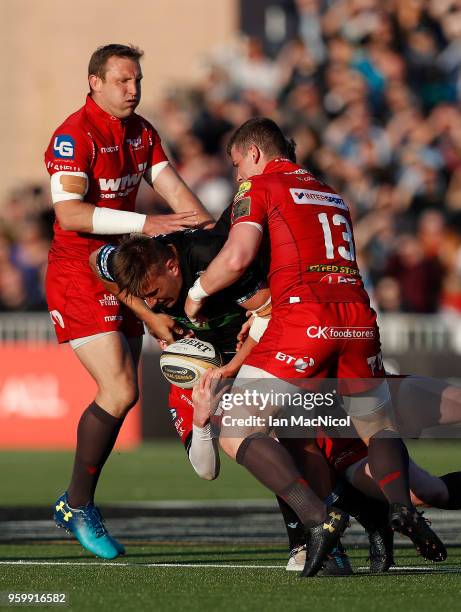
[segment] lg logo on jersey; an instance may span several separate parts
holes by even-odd
[[[302,358],[297,358],[286,354],[281,352],[277,352],[275,356],[277,360],[281,361],[293,366],[297,372],[301,373],[305,371],[308,367],[312,367],[316,364],[312,357],[305,356]]]
[[[61,158],[73,158],[75,145],[73,138],[69,135],[60,135],[55,137],[53,148],[56,157]]]
[[[314,339],[356,339],[360,340],[375,339],[375,329],[372,327],[335,327],[309,326],[306,331],[308,337]]]

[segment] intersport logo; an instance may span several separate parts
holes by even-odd
[[[306,332],[308,337],[314,339],[351,339],[362,340],[375,339],[376,335],[376,330],[372,327],[350,327],[352,326],[342,327],[316,326],[309,326]]]

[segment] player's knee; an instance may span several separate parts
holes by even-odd
[[[133,380],[128,383],[124,384],[118,384],[109,390],[100,390],[101,401],[103,406],[108,407],[112,415],[118,418],[124,417],[137,402],[139,398],[139,390],[137,385]]]

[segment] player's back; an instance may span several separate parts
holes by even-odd
[[[270,161],[263,174],[255,176],[245,183],[234,200],[233,223],[246,222],[255,223],[263,228],[266,223],[270,237],[271,264],[269,277],[272,295],[276,305],[297,296],[304,301],[322,302],[327,301],[343,302],[368,301],[368,296],[364,290],[357,265],[351,218],[346,202],[327,185],[315,178],[312,174],[287,160],[277,160]]]

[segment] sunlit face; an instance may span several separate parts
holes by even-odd
[[[109,114],[120,119],[127,118],[134,112],[140,101],[141,95],[141,84],[142,74],[139,62],[127,58],[119,57],[111,57],[107,60],[106,67],[106,73],[104,79],[92,74],[89,79],[93,99],[98,105]]]
[[[143,293],[140,297],[144,300],[150,308],[160,305],[166,308],[172,307],[178,301],[182,286],[182,276],[178,260],[176,259],[171,259],[166,262],[164,268],[160,272],[155,269],[149,275],[144,288]]]
[[[236,181],[241,182],[247,180],[248,178],[262,173],[266,164],[262,157],[261,153],[255,145],[250,145],[246,153],[242,153],[235,145],[232,146],[230,154],[233,166],[237,171]]]

